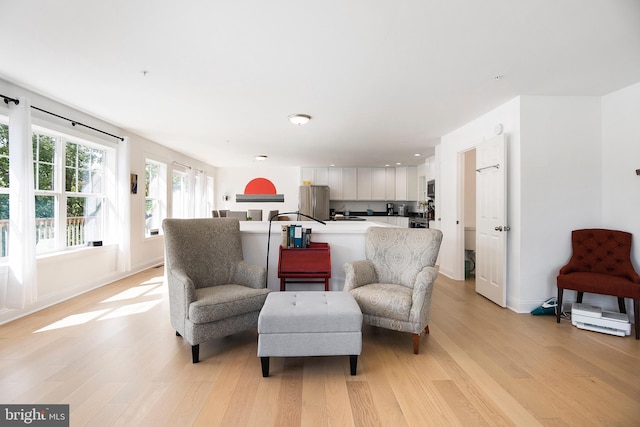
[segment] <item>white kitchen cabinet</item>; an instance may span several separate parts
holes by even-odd
[[[395,177],[396,173],[395,168],[391,167],[387,167],[389,168],[385,168],[385,196],[384,200],[389,201],[395,200],[395,182],[396,178]]]
[[[357,168],[353,167],[351,168],[342,168],[342,200],[357,200]]]
[[[301,183],[305,181],[311,181],[311,185],[329,185],[329,168],[323,167],[316,167],[318,168],[310,167],[301,168]]]
[[[395,167],[395,201],[406,201],[417,200],[418,195],[417,188],[417,167],[413,166],[409,166],[405,167]]]
[[[371,168],[361,168],[357,168],[357,200],[372,200],[372,177]]]
[[[409,226],[409,218],[407,217],[391,216],[389,217],[388,218],[388,223],[395,226],[404,228],[408,228]]]
[[[386,168],[371,168],[371,200],[382,200],[380,201],[390,200],[386,198]]]
[[[328,184],[330,188],[330,200],[343,200],[343,191],[342,184],[343,180],[342,175],[342,168],[329,168],[328,173]]]

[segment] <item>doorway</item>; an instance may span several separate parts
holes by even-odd
[[[463,174],[462,181],[463,185],[462,192],[462,216],[463,246],[464,256],[462,257],[464,264],[463,268],[465,280],[475,286],[476,222],[476,151],[477,149],[473,148],[462,153],[462,166]]]

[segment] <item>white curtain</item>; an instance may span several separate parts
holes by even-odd
[[[195,205],[197,197],[195,192],[196,182],[194,171],[192,167],[187,167],[186,191],[183,195],[184,199],[184,211],[185,218],[197,218],[197,213]]]
[[[138,194],[131,194],[130,155],[130,147],[129,138],[125,137],[123,141],[119,142],[116,153],[118,190],[116,215],[118,216],[118,247],[117,268],[119,272],[127,272],[131,270],[131,247],[130,238],[132,226],[131,215],[131,199],[134,197],[144,198],[145,185],[138,185],[137,190]],[[145,183],[145,178],[144,174],[138,174],[138,183]]]
[[[201,170],[195,169],[195,185],[194,196],[195,202],[194,206],[195,210],[195,218],[205,218],[211,216],[211,212],[208,212],[207,199],[207,178],[205,172]]]
[[[20,309],[35,303],[37,299],[37,275],[36,252],[35,217],[35,204],[32,143],[31,114],[30,104],[28,100],[20,97],[18,105],[9,103],[9,139],[10,179],[9,202],[10,208],[8,258],[9,268],[7,278],[5,306],[9,308],[16,308]]]

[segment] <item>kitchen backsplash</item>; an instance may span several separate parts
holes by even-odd
[[[375,212],[386,212],[386,202],[380,201],[330,201],[330,208],[335,210],[337,212],[351,211],[356,212],[365,212],[369,209],[371,209]],[[404,204],[409,212],[418,212],[417,202],[393,202],[395,206],[395,210],[397,213],[399,205]]]

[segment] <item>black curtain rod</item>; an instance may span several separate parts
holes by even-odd
[[[51,115],[71,122],[72,126],[76,126],[77,125],[85,127],[90,129],[110,136],[119,139],[120,141],[124,141],[124,138],[104,131],[71,119],[64,117],[54,113],[48,111],[32,105],[31,108],[35,109],[37,110]]]
[[[62,116],[40,108],[32,105],[31,108],[51,115],[64,120],[70,121],[73,127],[77,125],[82,126],[109,136],[119,139],[120,141],[124,141],[124,138],[101,130],[93,127],[71,119]],[[19,104],[19,100],[0,94],[0,97],[3,97],[6,104],[13,101],[17,105]]]
[[[5,95],[0,94],[0,97],[3,97],[4,99],[5,104],[9,104],[9,102],[14,102],[16,106],[17,105],[19,104],[19,100],[17,99],[12,98]]]

